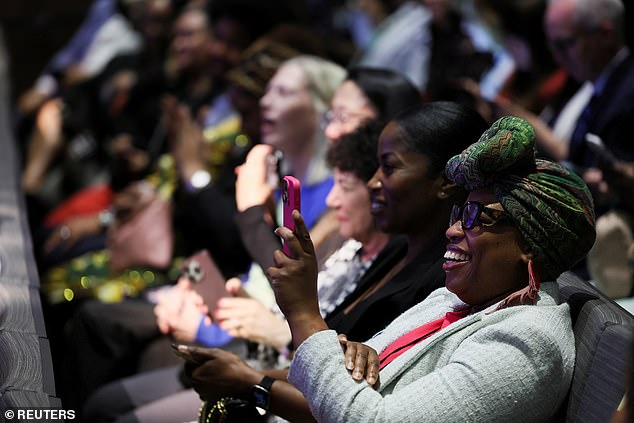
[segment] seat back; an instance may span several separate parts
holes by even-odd
[[[632,335],[634,328],[634,317],[586,281],[582,280],[572,273],[566,272],[557,280],[560,288],[561,301],[567,302],[570,306],[576,347],[576,361],[574,375],[565,410],[565,422],[583,423],[609,422],[623,396],[630,365]]]

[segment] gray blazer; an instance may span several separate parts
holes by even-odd
[[[497,305],[459,320],[413,347],[384,368],[380,374],[380,386],[375,390],[364,382],[355,382],[344,366],[342,351],[334,331],[319,331],[301,344],[293,358],[288,380],[299,389],[308,400],[312,413],[319,422],[544,422],[551,418],[565,398],[571,382],[575,356],[574,337],[567,303],[558,306],[558,288],[555,282],[542,283],[537,306],[517,306],[490,313]],[[446,313],[463,304],[455,295],[442,288],[435,291],[425,300],[403,314],[366,343],[380,352],[400,336],[423,324],[442,317]]]

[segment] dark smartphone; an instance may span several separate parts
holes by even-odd
[[[199,364],[198,360],[193,359],[193,357],[187,353],[184,352],[179,349],[179,344],[172,343],[171,346],[173,353],[184,360],[192,363]]]
[[[617,160],[613,153],[609,150],[607,148],[600,137],[596,135],[591,133],[587,133],[585,137],[586,144],[591,151],[597,156],[599,168],[606,168],[613,169],[615,165]]]
[[[230,296],[225,287],[225,280],[217,266],[209,254],[207,250],[202,250],[191,256],[185,259],[181,268],[182,273],[187,276],[191,284],[192,289],[198,293],[202,298],[204,303],[209,309],[209,314],[213,316],[217,302],[220,298]]]
[[[290,176],[285,176],[282,180],[282,191],[283,213],[283,225],[293,231],[295,230],[295,225],[292,216],[292,211],[296,209],[301,212],[300,197],[300,181],[294,177]],[[287,255],[292,256],[292,254],[286,243],[284,243],[283,250]]]
[[[282,179],[282,170],[281,170],[283,159],[283,153],[279,150],[274,150],[267,158],[267,182],[273,189],[277,189],[280,187],[280,183]]]

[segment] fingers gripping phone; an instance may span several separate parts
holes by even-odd
[[[190,362],[194,364],[200,364],[200,362],[193,358],[190,353],[185,352],[181,350],[186,345],[181,345],[173,343],[171,345],[172,351],[173,353],[182,359],[188,362]],[[184,351],[187,351],[186,347]]]
[[[295,226],[292,215],[292,211],[296,209],[301,212],[300,203],[300,181],[292,176],[285,176],[282,180],[282,196],[281,194],[283,205],[283,225],[293,231],[295,230]],[[284,242],[283,250],[285,254],[292,257],[293,256],[288,245]]]
[[[613,168],[615,165],[617,160],[613,153],[609,150],[607,148],[600,137],[596,135],[591,133],[586,133],[585,140],[588,147],[597,157],[599,161],[599,167],[606,167]]]

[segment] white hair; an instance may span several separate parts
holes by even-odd
[[[292,65],[299,67],[305,76],[308,83],[308,88],[315,108],[318,114],[322,114],[329,108],[332,97],[345,78],[346,72],[344,68],[331,61],[316,56],[308,55],[301,55],[290,59],[283,63],[283,66]]]
[[[602,22],[607,21],[613,24],[616,34],[623,41],[625,35],[624,6],[622,0],[576,0],[573,15],[573,20],[578,27],[583,30],[594,30],[600,27]]]

